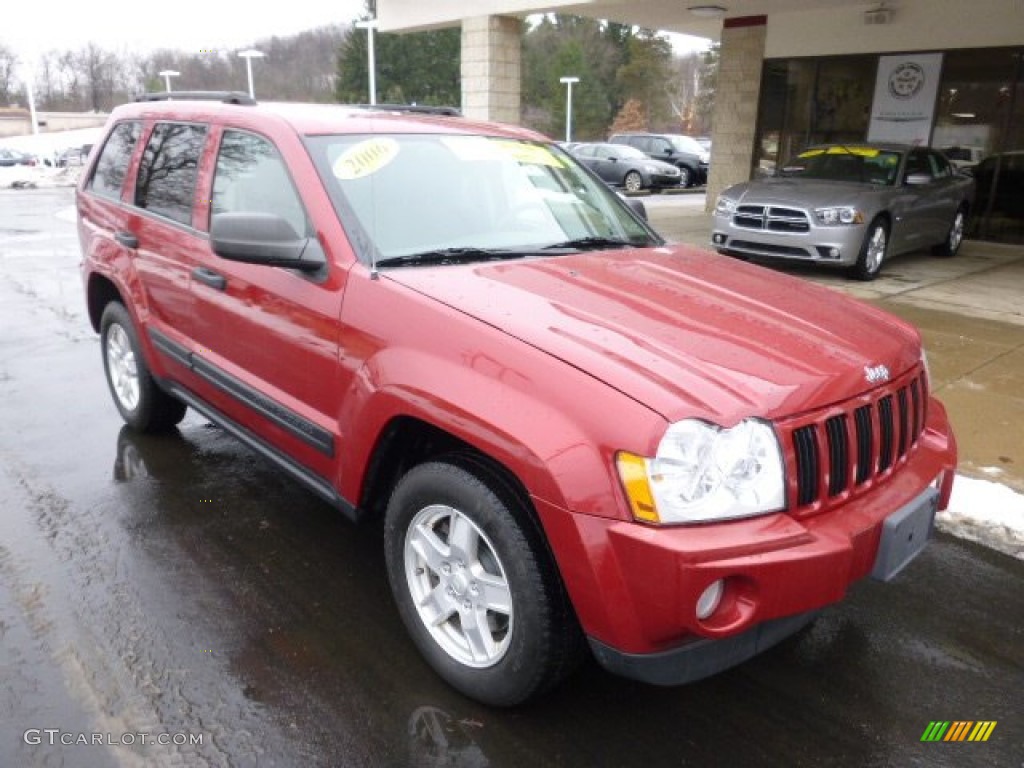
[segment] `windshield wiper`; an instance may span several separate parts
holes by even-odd
[[[521,258],[526,255],[523,251],[519,251],[473,247],[451,247],[398,256],[384,257],[375,261],[377,266],[439,265],[470,263],[480,261],[491,261]]]
[[[628,248],[641,247],[636,243],[621,239],[596,236],[588,236],[545,246],[539,250],[545,251],[552,250],[576,250],[580,251],[599,250],[610,248]]]

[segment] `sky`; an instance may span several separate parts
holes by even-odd
[[[363,0],[292,0],[283,4],[244,2],[223,3],[212,0],[172,0],[162,3],[140,3],[136,0],[48,0],[44,3],[35,3],[30,0],[6,0],[0,31],[0,41],[13,48],[24,62],[33,61],[49,49],[78,49],[90,40],[107,49],[145,52],[160,48],[191,50],[232,49],[249,46],[258,38],[288,35],[319,26],[350,22],[361,15],[364,5]],[[15,10],[20,8],[45,9],[26,12]]]
[[[284,4],[267,3],[259,7],[255,2],[225,4],[211,0],[174,0],[164,3],[141,4],[136,0],[45,0],[45,16],[42,11],[21,12],[18,7],[36,9],[44,6],[28,0],[7,0],[0,29],[0,42],[14,49],[24,66],[32,66],[42,53],[52,49],[78,49],[91,40],[107,50],[145,52],[160,48],[200,51],[249,47],[259,38],[288,35],[319,26],[351,22],[362,15],[364,0],[291,0]],[[678,52],[706,48],[706,41],[682,35],[669,35]]]

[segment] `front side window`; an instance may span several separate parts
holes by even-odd
[[[570,155],[551,145],[494,136],[433,135],[346,135],[309,137],[307,144],[343,223],[365,258],[383,264],[391,258],[411,263],[420,255],[436,260],[441,252],[461,251],[466,258],[511,258],[530,255],[552,255],[576,248],[649,245],[660,241],[607,186],[591,177]],[[585,240],[586,244],[565,246],[566,242]]]
[[[154,128],[144,151],[138,174],[135,193],[135,205],[141,208],[186,225],[191,225],[192,212],[198,165],[206,135],[206,127],[192,124],[158,123]]]
[[[214,181],[211,209],[212,215],[227,213],[266,213],[281,216],[291,225],[297,236],[306,235],[308,228],[306,214],[279,153],[269,141],[257,135],[239,131],[226,130],[224,134],[218,156]]]
[[[911,152],[908,157],[906,169],[906,176],[914,174],[922,174],[932,177],[932,169],[927,155],[924,151],[916,150]]]
[[[123,184],[133,152],[141,131],[140,124],[136,122],[126,122],[115,126],[101,152],[89,187],[97,194],[116,200],[120,199]]]

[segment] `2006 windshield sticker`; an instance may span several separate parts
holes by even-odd
[[[398,142],[388,137],[374,137],[360,142],[346,149],[333,164],[333,173],[339,180],[350,180],[359,179],[370,175],[378,171],[390,163],[397,155],[400,148]]]

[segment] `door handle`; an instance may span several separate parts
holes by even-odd
[[[132,232],[122,230],[114,233],[114,240],[126,248],[137,249],[138,247],[138,239]]]
[[[217,290],[224,291],[227,286],[227,280],[220,274],[205,267],[196,267],[192,272],[192,276],[200,282]]]

